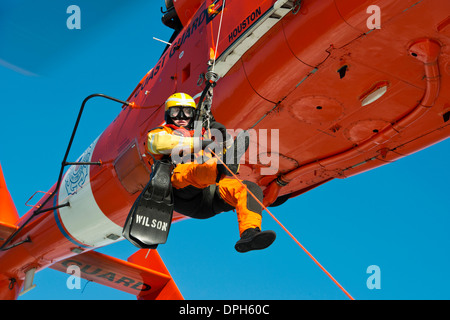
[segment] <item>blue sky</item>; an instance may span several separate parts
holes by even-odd
[[[103,93],[125,100],[139,81],[156,62],[165,46],[151,38],[169,39],[171,31],[160,23],[162,1],[136,1],[131,5],[123,5],[124,1],[98,1],[95,6],[86,1],[47,1],[35,5],[28,1],[5,1],[1,15],[11,12],[0,24],[9,37],[0,51],[0,60],[7,56],[23,68],[12,70],[0,65],[0,95],[2,110],[0,121],[0,159],[9,188],[21,216],[29,209],[23,205],[36,190],[47,191],[56,181],[62,159],[82,100],[91,93]],[[450,299],[449,280],[450,210],[447,203],[448,193],[450,144],[448,140],[384,167],[343,180],[337,179],[271,210],[276,216],[341,284],[356,299]],[[208,220],[188,220],[173,224],[168,242],[158,250],[185,299],[348,299],[339,289],[283,231],[267,214],[263,214],[263,228],[277,231],[277,239],[271,247],[262,251],[239,254],[233,249],[238,236],[235,212],[227,212]],[[45,269],[35,275],[36,288],[20,299],[135,299],[134,296],[82,280],[81,289],[69,290],[66,286],[67,274]],[[69,159],[75,160],[118,114],[120,105],[95,99],[86,108]],[[81,30],[67,30],[65,22],[67,18],[66,8],[72,4],[80,5],[82,19]],[[98,250],[124,260],[137,249],[125,241]],[[367,268],[373,265],[380,267],[381,288],[369,290]],[[31,36],[34,40],[24,44]]]

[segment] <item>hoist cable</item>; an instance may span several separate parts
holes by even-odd
[[[251,195],[282,229],[294,240],[297,244],[315,263],[334,283],[340,288],[349,299],[354,300],[354,299],[342,285],[322,266],[319,262],[294,236],[270,211],[247,187],[232,171],[211,149],[211,152],[220,162],[232,175],[241,185],[242,187],[246,189],[247,193]]]

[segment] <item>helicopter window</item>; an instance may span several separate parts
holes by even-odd
[[[133,194],[143,189],[148,182],[149,172],[144,164],[140,155],[136,140],[129,145],[126,149],[117,159],[114,164],[115,170],[120,181],[123,186],[129,193]]]

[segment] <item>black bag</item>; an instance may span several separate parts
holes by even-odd
[[[158,244],[162,244],[167,241],[172,219],[174,206],[171,176],[173,169],[172,163],[168,160],[157,160],[152,167],[152,171],[149,182],[134,203],[129,213],[123,229],[123,236],[138,248],[156,248]]]

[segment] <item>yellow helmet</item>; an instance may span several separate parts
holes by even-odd
[[[166,101],[165,106],[165,120],[167,124],[174,124],[174,119],[191,119],[186,127],[190,130],[193,128],[194,120],[196,114],[196,110],[197,106],[194,100],[190,95],[183,93],[175,93],[169,97]]]
[[[169,108],[176,106],[192,107],[192,108],[196,109],[196,104],[194,100],[190,95],[183,93],[175,93],[168,98],[165,103],[165,108],[166,112]]]

